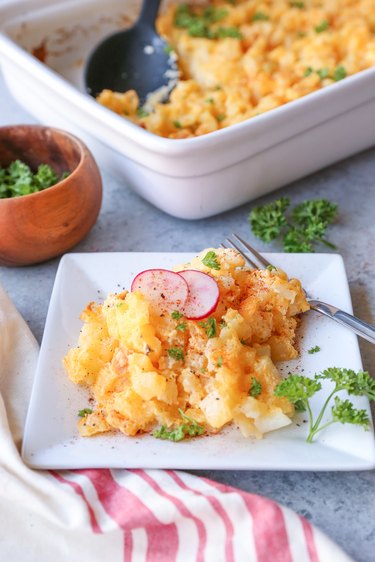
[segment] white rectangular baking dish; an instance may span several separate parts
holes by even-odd
[[[160,138],[115,115],[84,93],[82,76],[85,60],[90,50],[102,37],[126,25],[136,17],[139,3],[134,0],[54,0],[3,0],[0,6],[0,60],[7,85],[17,101],[44,124],[59,126],[76,134],[88,144],[101,165],[122,177],[138,193],[163,211],[180,218],[197,219],[216,214],[244,203],[375,144],[375,68],[369,69],[309,95],[247,121],[201,137],[179,140]],[[37,47],[48,52],[47,65],[41,62],[30,53]]]

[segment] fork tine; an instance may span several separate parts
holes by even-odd
[[[267,260],[257,251],[245,241],[240,237],[234,233],[232,233],[235,238],[265,267],[273,266],[272,265],[268,260]]]
[[[227,240],[244,258],[253,268],[258,269],[258,265],[250,259],[246,253],[235,243],[230,239],[228,237]],[[227,247],[222,244],[221,243],[222,247],[226,248]]]

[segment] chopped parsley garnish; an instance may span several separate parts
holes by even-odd
[[[181,4],[181,5],[177,7],[174,20],[174,24],[176,27],[183,28],[189,28],[194,20],[193,16],[189,8],[186,4]]]
[[[143,118],[148,116],[149,114],[143,107],[139,107],[137,110],[137,113],[138,117]]]
[[[223,38],[227,38],[242,39],[243,37],[241,31],[237,28],[233,26],[229,27],[220,27],[214,32],[215,34],[215,38],[221,39]]]
[[[223,114],[218,114],[216,117],[219,122],[221,122],[221,121],[225,120],[226,116]]]
[[[326,78],[332,78],[332,80],[337,81],[344,79],[347,75],[345,67],[339,64],[335,69],[331,75],[330,74],[329,69],[325,68],[319,69],[315,71],[312,67],[307,67],[304,73],[304,77],[308,77],[315,72],[322,80]]]
[[[262,391],[262,386],[260,382],[255,378],[252,378],[252,383],[250,388],[248,392],[249,395],[253,397],[256,397],[260,395]]]
[[[163,49],[166,54],[170,54],[174,50],[172,46],[168,44],[166,45],[165,45],[164,49]]]
[[[190,8],[187,4],[183,4],[177,7],[174,20],[174,25],[179,28],[187,30],[188,34],[192,37],[197,37],[211,39],[217,39],[227,37],[241,39],[242,35],[238,28],[234,27],[212,27],[213,25],[222,20],[227,16],[228,12],[227,10],[210,6],[207,7],[202,10]]]
[[[334,71],[333,76],[333,80],[335,81],[339,81],[343,79],[347,76],[347,73],[345,67],[341,65],[338,65]]]
[[[88,408],[84,408],[78,412],[78,416],[83,418],[84,417],[85,417],[93,412],[92,409]]]
[[[0,168],[0,198],[6,198],[17,197],[27,195],[41,191],[56,184],[69,176],[69,172],[65,172],[59,177],[53,169],[48,164],[40,164],[34,174],[30,167],[20,160],[15,160],[6,167]]]
[[[323,20],[321,23],[314,28],[317,33],[320,33],[327,30],[329,28],[329,24],[328,20]]]
[[[176,326],[176,330],[183,332],[186,330],[187,326],[187,324],[185,323],[181,323]]]
[[[202,262],[206,267],[217,270],[220,270],[221,267],[219,261],[218,263],[217,254],[213,251],[211,250],[207,252],[207,253],[202,260]]]
[[[152,435],[157,438],[177,442],[182,440],[186,437],[193,437],[202,435],[205,431],[203,426],[188,416],[179,408],[179,413],[182,418],[183,423],[179,425],[172,429],[168,429],[167,427],[163,425],[159,428],[153,431]]]
[[[206,334],[208,338],[212,338],[216,336],[217,332],[217,323],[215,318],[211,317],[204,321],[198,322],[199,325],[205,329]]]
[[[298,1],[291,1],[289,6],[300,9],[304,9],[305,7],[305,6],[304,2]]]
[[[174,347],[167,350],[169,357],[170,357],[176,360],[183,360],[184,358],[184,354],[183,349],[176,347]]]
[[[309,355],[310,354],[313,354],[319,352],[321,350],[320,346],[317,345],[313,347],[308,350]]]
[[[309,417],[309,433],[306,441],[311,443],[318,432],[336,422],[359,425],[368,430],[370,426],[370,420],[365,409],[355,409],[349,399],[343,400],[336,395],[338,392],[346,390],[349,395],[364,396],[371,400],[375,400],[375,380],[365,371],[356,372],[350,369],[344,369],[333,367],[327,369],[311,378],[296,374],[292,374],[278,384],[275,390],[275,395],[288,398],[296,407],[300,411],[306,410]],[[333,388],[324,403],[318,415],[314,418],[309,401],[322,387],[321,380],[327,380],[334,384]],[[332,398],[334,403],[331,407],[331,418],[323,423],[323,419],[329,404],[332,403]]]
[[[183,313],[182,315],[179,311],[175,310],[177,311],[173,311],[171,314],[172,319],[177,320],[178,320],[183,317]]]
[[[335,220],[337,213],[337,205],[325,199],[307,200],[294,207],[288,217],[286,212],[290,204],[289,198],[283,197],[271,203],[254,208],[249,215],[250,226],[254,234],[263,241],[268,243],[282,236],[284,252],[313,252],[315,244],[321,243],[331,248],[336,247],[324,238],[327,227]]]
[[[277,268],[271,264],[270,264],[268,265],[267,265],[266,269],[270,271],[277,270]]]
[[[208,23],[214,23],[219,21],[226,17],[228,15],[228,11],[225,9],[220,8],[216,8],[212,6],[207,6],[209,7],[204,8],[203,15],[204,20]]]
[[[252,17],[252,20],[253,22],[258,21],[265,21],[269,20],[269,16],[263,12],[259,11],[260,12],[255,12]]]
[[[321,68],[323,69],[319,69],[316,71],[318,75],[322,80],[328,77],[329,75],[329,70],[326,68]]]
[[[178,129],[182,128],[182,125],[180,121],[176,120],[174,122],[173,120],[173,124],[176,128],[180,128]]]
[[[217,364],[216,362],[216,367],[218,367],[218,368],[222,366],[223,364],[223,359],[221,355],[218,359]]]

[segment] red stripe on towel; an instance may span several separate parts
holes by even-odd
[[[131,562],[133,549],[133,542],[132,535],[131,531],[126,530],[125,532],[124,530],[124,562]]]
[[[66,479],[59,473],[51,470],[50,473],[55,479],[62,483],[69,485],[76,493],[78,495],[83,499],[89,513],[90,522],[92,529],[94,533],[102,533],[101,529],[97,521],[93,510],[91,506],[87,500],[85,496],[81,486],[77,483]]]
[[[304,517],[300,516],[300,518],[302,525],[305,537],[306,543],[307,548],[311,562],[319,562],[319,558],[316,547],[313,533],[313,529],[311,525]]]
[[[204,525],[201,520],[194,515],[184,503],[181,499],[175,497],[164,490],[161,487],[145,470],[133,469],[129,471],[136,474],[145,480],[153,489],[156,492],[163,497],[169,499],[177,508],[182,515],[194,521],[197,529],[199,542],[197,556],[196,558],[197,562],[204,562],[204,555],[207,539],[206,530]]]
[[[272,501],[266,498],[243,492],[241,495],[250,513],[253,520],[253,529],[254,541],[258,559],[257,562],[284,562],[293,562],[292,555],[290,550],[289,541],[282,510],[280,506]],[[224,485],[210,480],[204,479],[207,483],[223,493],[239,493],[236,489]]]
[[[174,481],[182,488],[191,492],[196,495],[203,496],[207,499],[224,524],[226,531],[225,551],[226,557],[226,562],[234,562],[233,542],[233,538],[234,532],[233,526],[228,514],[220,503],[218,499],[214,496],[197,491],[189,487],[180,479],[176,473],[172,471],[168,471],[169,474]]]
[[[150,562],[172,562],[175,560],[178,548],[178,535],[175,523],[165,525],[158,520],[148,506],[130,491],[120,485],[114,480],[110,471],[106,469],[94,470],[96,469],[87,469],[76,471],[88,477],[95,488],[104,509],[117,523],[123,530],[131,532],[132,529],[142,528],[145,529],[148,538],[147,559]],[[160,547],[163,545],[168,548],[167,557],[163,557],[163,553]],[[125,560],[131,560],[131,555]],[[125,551],[125,556],[128,556]]]

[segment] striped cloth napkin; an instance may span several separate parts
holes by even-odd
[[[0,525],[0,560],[15,560],[19,562],[91,562],[107,560],[114,562],[233,562],[350,562],[350,558],[328,538],[300,515],[268,499],[179,471],[168,470],[113,470],[97,469],[52,471],[31,470],[23,464],[19,454],[23,428],[39,347],[26,324],[0,286]],[[39,430],[43,432],[43,419]]]

